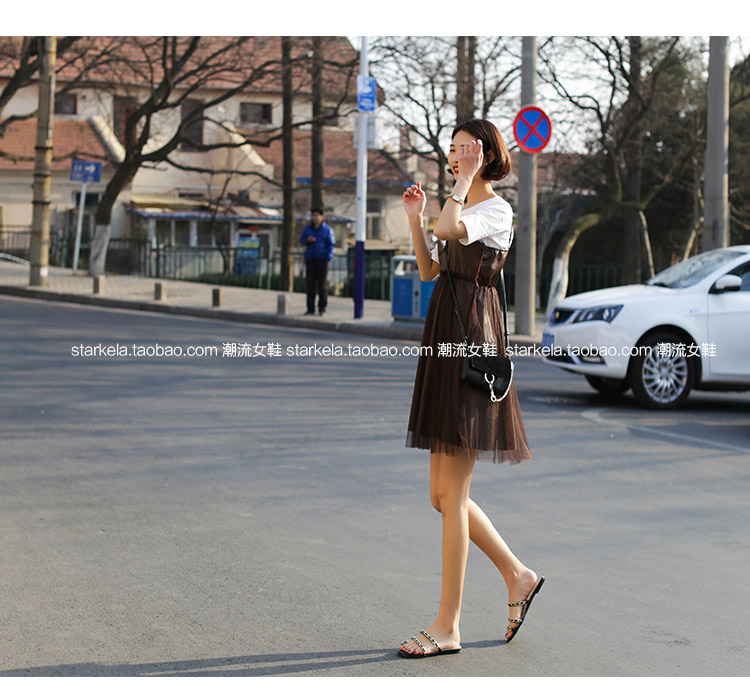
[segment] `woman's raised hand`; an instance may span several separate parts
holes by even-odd
[[[473,180],[474,176],[481,170],[484,160],[482,140],[478,138],[460,146],[457,152],[456,160],[458,167],[458,177],[463,177],[470,181]]]
[[[417,183],[407,188],[403,195],[403,200],[405,211],[409,217],[418,217],[423,215],[426,205],[426,197],[425,193],[421,187],[421,183]]]

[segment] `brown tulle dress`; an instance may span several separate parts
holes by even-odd
[[[406,446],[451,454],[467,449],[477,450],[477,460],[518,463],[531,457],[514,382],[503,401],[492,403],[488,390],[481,390],[460,379],[461,356],[455,356],[456,345],[462,342],[446,270],[446,256],[450,256],[450,268],[468,341],[473,345],[496,344],[498,353],[505,353],[502,306],[496,285],[508,253],[476,241],[466,246],[455,240],[449,240],[444,247],[439,243],[441,271],[431,297],[423,330],[422,347],[431,347],[431,353],[422,354],[418,361],[406,442]],[[439,355],[441,343],[447,344],[452,356]]]

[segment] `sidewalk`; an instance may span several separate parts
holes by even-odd
[[[421,322],[402,321],[392,318],[390,301],[365,300],[363,319],[354,319],[354,303],[351,297],[330,296],[325,316],[304,316],[307,295],[300,293],[286,293],[257,289],[214,285],[184,281],[111,274],[105,275],[103,291],[99,294],[93,294],[93,279],[83,272],[73,277],[71,268],[49,267],[48,287],[29,287],[29,267],[0,258],[0,294],[92,305],[256,323],[367,335],[386,338],[420,341],[423,327]],[[511,344],[540,345],[544,322],[543,316],[537,316],[534,336],[514,335],[514,312],[508,312],[508,319]],[[222,299],[220,307],[212,307],[212,295],[215,288],[221,289]],[[286,295],[286,314],[277,313],[279,295]],[[155,300],[155,283],[162,283],[163,299]]]

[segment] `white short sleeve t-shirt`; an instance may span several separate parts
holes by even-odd
[[[505,251],[509,251],[513,238],[513,232],[512,225],[513,213],[509,203],[499,196],[495,196],[468,208],[461,209],[460,220],[466,228],[468,238],[457,240],[466,247],[476,241],[480,241],[487,246]],[[439,263],[437,242],[431,251],[432,260]],[[446,240],[441,240],[444,246]]]

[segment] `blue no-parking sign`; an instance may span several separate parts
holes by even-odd
[[[522,151],[532,154],[541,152],[549,142],[552,130],[550,119],[541,109],[535,106],[525,106],[518,114],[515,119],[513,129],[515,138]]]

